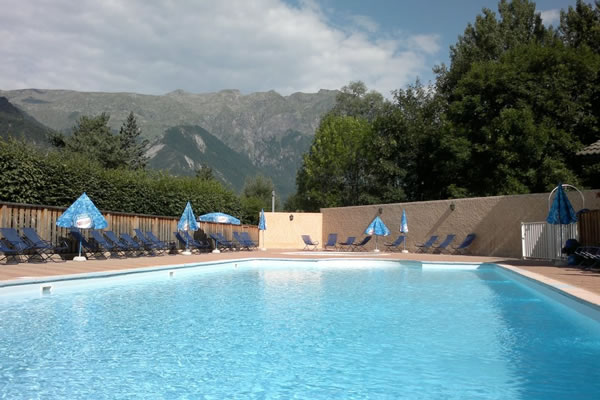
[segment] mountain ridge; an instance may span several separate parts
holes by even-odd
[[[69,134],[81,116],[94,116],[104,112],[110,114],[109,126],[116,132],[132,111],[144,136],[153,142],[159,142],[170,128],[178,126],[197,126],[205,130],[236,152],[245,154],[254,166],[279,183],[277,189],[287,195],[294,191],[296,171],[303,155],[308,149],[322,116],[334,106],[338,91],[322,89],[315,93],[305,93],[299,92],[284,96],[274,91],[243,94],[237,89],[230,89],[209,93],[191,93],[178,89],[163,95],[151,95],[126,92],[115,93],[105,92],[83,92],[68,90],[23,89],[7,91],[0,90],[0,96],[5,96],[15,105],[49,128]],[[176,170],[170,169],[172,173],[189,175],[193,171],[182,163]],[[155,160],[159,165],[165,163]]]

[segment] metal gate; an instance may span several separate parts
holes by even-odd
[[[546,222],[531,222],[527,223],[521,223],[522,241],[522,258],[530,258],[556,260],[562,259],[561,250],[566,240],[570,238],[579,239],[578,235],[577,224],[561,225],[553,225]]]

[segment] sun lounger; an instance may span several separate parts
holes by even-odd
[[[69,249],[69,245],[64,241],[59,245],[54,245],[50,242],[42,239],[38,234],[36,230],[32,228],[23,228],[22,230],[25,237],[35,248],[46,253],[50,256],[56,253],[67,251]],[[50,257],[49,258],[55,261]]]
[[[468,234],[460,245],[456,247],[453,247],[455,255],[456,254],[464,254],[475,239],[476,238],[476,234],[472,233]]]
[[[0,253],[2,253],[2,258],[1,256],[0,260],[4,260],[5,258],[8,262],[8,257],[12,257],[18,262],[17,256],[19,255],[17,251],[7,246],[4,241],[0,240]]]
[[[233,232],[233,236],[235,240],[239,243],[240,247],[240,249],[246,249],[249,251],[256,247],[253,241],[250,240],[250,241],[245,238],[238,232]]]
[[[182,237],[192,243],[200,250],[205,250],[210,251],[212,248],[211,244],[206,240],[196,239],[191,236],[187,231],[183,231],[182,233]]]
[[[309,235],[301,235],[303,241],[305,245],[304,249],[303,250],[316,250],[319,243],[318,241],[312,241],[312,240]],[[312,245],[312,249],[311,248]]]
[[[166,250],[171,250],[175,248],[175,242],[166,242],[161,240],[157,237],[156,237],[152,231],[147,231],[145,237],[149,240],[161,248],[163,248]]]
[[[454,240],[455,236],[454,234],[448,234],[446,238],[437,246],[432,246],[435,252],[442,253],[449,250],[447,248],[452,242]]]
[[[15,228],[0,228],[0,232],[1,232],[6,242],[8,242],[13,250],[14,250],[20,255],[25,256],[28,260],[35,256],[35,255],[39,255],[44,262],[46,257],[47,257],[42,249],[36,249],[35,246],[24,241],[19,235]]]
[[[138,255],[134,252],[142,250],[140,246],[135,241],[135,247],[132,248],[129,244],[120,238],[112,231],[104,231],[104,235],[109,239],[111,243],[117,246],[121,251],[125,252],[129,252],[136,255]]]
[[[125,256],[124,250],[119,247],[118,245],[111,243],[105,239],[101,231],[93,230],[89,233],[94,240],[100,247],[100,248],[104,250],[102,253],[107,252],[112,255],[113,253],[117,256]]]
[[[337,233],[330,233],[328,236],[327,242],[326,242],[323,247],[326,251],[329,247],[333,247],[333,250],[337,250]]]
[[[135,236],[139,243],[143,246],[146,251],[151,252],[158,251],[159,254],[164,254],[165,250],[165,249],[160,247],[155,244],[145,236],[145,234],[139,229],[134,229],[135,235],[137,236]]]
[[[227,249],[232,251],[235,247],[234,243],[226,239],[223,235],[219,234],[212,234],[208,235],[215,241],[215,249],[223,250]]]
[[[255,249],[258,248],[258,244],[251,238],[248,232],[244,231],[240,233],[241,237],[250,245],[250,247]]]
[[[359,243],[353,244],[352,245],[352,251],[366,251],[365,245],[371,240],[371,236],[365,236]]]
[[[121,233],[120,237],[122,242],[123,242],[127,245],[129,250],[132,251],[136,251],[140,253],[145,251],[150,255],[157,255],[151,250],[147,250],[142,244],[137,242],[133,237],[126,233]]]
[[[398,236],[396,240],[390,243],[384,243],[384,246],[386,246],[387,251],[394,251],[398,250],[400,245],[404,243],[405,237],[406,236],[401,235],[399,236]]]
[[[174,234],[177,240],[181,245],[184,249],[188,249],[193,252],[195,249],[199,252],[201,252],[204,248],[205,247],[195,240],[187,240],[182,236],[180,232],[174,232]]]
[[[339,249],[343,251],[344,249],[348,250],[352,250],[352,246],[356,238],[352,236],[349,236],[345,242],[342,242],[338,243],[339,247]]]
[[[436,235],[432,235],[425,243],[421,244],[416,244],[417,250],[417,252],[425,252],[430,249],[433,245],[438,239],[438,236]]]
[[[81,246],[81,250],[86,254],[88,258],[95,258],[98,256],[103,254],[102,250],[97,244],[89,242],[77,228],[71,228],[70,234],[76,241],[78,246]]]

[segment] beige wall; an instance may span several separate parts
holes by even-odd
[[[313,241],[318,241],[322,243],[321,239],[322,235],[322,213],[301,213],[265,212],[266,230],[260,233],[260,248],[295,249],[301,249],[305,247],[300,235],[309,234]],[[292,214],[293,220],[289,219]]]
[[[380,217],[392,232],[390,236],[379,238],[379,243],[394,240],[399,234],[400,223],[403,207],[406,211],[409,231],[407,238],[407,249],[412,252],[416,251],[415,243],[422,243],[432,235],[437,234],[440,238],[439,243],[448,234],[452,233],[457,235],[454,245],[458,245],[466,235],[472,232],[478,235],[470,249],[471,254],[521,258],[521,222],[535,222],[544,221],[548,212],[548,193],[540,194],[490,197],[391,204],[322,209],[323,219],[323,234],[320,238],[321,242],[326,239],[329,233],[338,233],[338,241],[345,240],[347,236],[356,236],[359,241],[364,235],[364,230],[382,208]],[[586,209],[600,209],[600,190],[583,191]],[[582,199],[578,192],[569,191],[568,195],[576,211],[582,208]],[[372,250],[375,246],[374,239],[366,247]],[[454,211],[450,210],[450,203],[455,205]]]

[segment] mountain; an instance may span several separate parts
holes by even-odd
[[[150,157],[149,166],[156,169],[166,170],[172,173],[187,175],[194,175],[196,170],[206,165],[211,167],[215,177],[237,189],[242,189],[246,176],[252,176],[261,173],[260,169],[254,166],[246,155],[234,151],[214,136],[201,127],[195,126],[176,126],[168,129],[160,140],[152,145],[148,153]]]
[[[7,138],[11,137],[21,139],[35,143],[39,145],[48,145],[47,136],[51,131],[50,129],[37,121],[26,113],[16,107],[5,97],[0,97],[0,137]]]
[[[284,197],[294,191],[296,171],[300,163],[302,154],[308,150],[321,116],[334,107],[337,91],[321,90],[316,93],[295,93],[288,96],[283,96],[273,91],[243,95],[237,90],[225,90],[214,93],[194,94],[179,90],[160,96],[124,93],[82,92],[59,90],[24,89],[26,90],[0,91],[0,96],[5,96],[14,104],[50,128],[68,133],[81,115],[98,115],[104,111],[112,115],[109,124],[114,130],[118,130],[130,112],[134,113],[144,136],[159,144],[171,127],[192,126],[201,127],[235,152],[246,155],[254,167],[273,179],[277,190]],[[171,149],[181,149],[169,140],[168,153],[155,152],[151,165],[166,165],[166,160],[174,156]],[[194,173],[188,163],[177,163],[168,169],[174,173],[189,174]],[[239,168],[248,176],[256,170]]]

